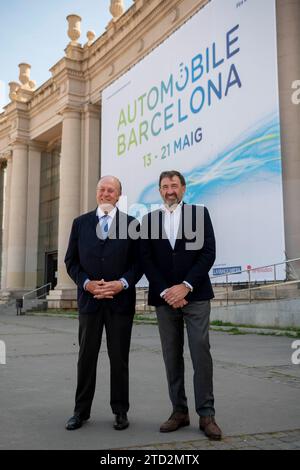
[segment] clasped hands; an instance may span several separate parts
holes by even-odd
[[[85,289],[93,295],[95,299],[111,299],[125,288],[120,280],[110,281],[105,281],[102,279],[98,281],[89,281],[86,285]]]
[[[124,287],[121,281],[105,281],[102,279],[98,281],[89,281],[86,286],[86,290],[90,292],[94,297],[96,299],[111,299],[120,292],[124,289]],[[191,290],[183,283],[181,284],[175,285],[170,288],[169,287],[163,297],[166,302],[175,309],[178,308],[182,308],[189,303],[184,299]]]
[[[169,287],[164,295],[163,294],[163,299],[171,306],[175,309],[183,307],[189,303],[185,299],[185,298],[190,291],[190,289],[183,283],[181,284],[175,285],[170,288]]]

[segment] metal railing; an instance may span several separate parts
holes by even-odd
[[[24,312],[29,308],[33,306],[36,301],[43,299],[45,299],[48,294],[52,284],[50,282],[38,288],[24,294],[22,298],[23,299],[23,303],[22,307]],[[32,296],[31,298],[29,297]]]
[[[248,299],[248,303],[251,303],[254,299],[252,294],[256,291],[261,291],[264,289],[274,289],[274,296],[277,301],[279,297],[278,292],[279,288],[290,286],[294,284],[300,284],[300,279],[298,276],[296,271],[292,265],[292,263],[299,262],[300,258],[294,258],[281,262],[243,270],[232,273],[226,273],[217,275],[211,277],[211,281],[214,287],[224,287],[221,283],[213,282],[225,276],[226,300],[226,304],[227,306],[230,300],[238,300],[235,298],[229,298],[229,288],[232,286],[238,286],[238,284],[247,284]],[[251,272],[255,272],[266,269],[271,267],[273,270],[273,275],[274,279],[270,281],[266,280],[259,281],[255,280],[251,280]],[[279,281],[277,277],[277,272],[276,268],[284,264],[286,268],[285,270],[286,274],[290,280],[286,280]],[[243,274],[247,277],[246,281],[229,282],[229,277]],[[235,294],[245,293],[245,288],[231,290]],[[258,283],[262,284],[257,286]],[[216,297],[215,300],[219,300]]]

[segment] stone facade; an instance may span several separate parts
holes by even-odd
[[[80,45],[80,17],[71,14],[67,17],[70,42],[66,47],[64,56],[50,69],[52,77],[37,89],[34,81],[30,79],[30,64],[20,64],[20,82],[10,82],[10,102],[0,116],[0,157],[4,188],[2,201],[3,227],[1,242],[1,291],[3,295],[15,295],[38,287],[37,270],[38,263],[41,202],[41,163],[45,155],[55,151],[59,156],[59,188],[57,246],[57,286],[49,293],[49,307],[75,307],[75,286],[67,275],[63,261],[73,218],[95,207],[95,187],[100,174],[100,129],[101,91],[151,51],[188,19],[207,4],[209,0],[135,0],[133,5],[126,11],[121,0],[111,0],[110,10],[112,17],[104,33],[97,39],[92,31],[87,32],[87,43]],[[287,257],[291,258],[300,256],[300,213],[298,207],[300,196],[300,106],[295,106],[290,99],[292,82],[300,77],[300,3],[292,0],[277,0],[279,78],[282,134],[285,224]],[[49,194],[49,212],[55,200]],[[44,195],[44,210],[48,195]],[[54,218],[49,213],[49,220]]]

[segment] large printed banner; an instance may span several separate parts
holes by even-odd
[[[284,260],[284,236],[277,61],[275,0],[212,0],[161,45],[104,91],[102,95],[102,119],[101,174],[113,174],[121,179],[130,213],[140,217],[155,204],[161,203],[158,188],[158,177],[162,170],[179,170],[185,175],[187,182],[186,202],[206,205],[210,211],[217,239],[217,259],[210,275],[237,273],[250,267],[257,267]],[[274,278],[272,267],[257,270],[250,275],[253,280],[270,280]],[[240,281],[249,279],[247,273],[230,276],[230,281]],[[276,279],[285,279],[285,269],[277,267]]]

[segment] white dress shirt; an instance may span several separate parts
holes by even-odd
[[[179,228],[182,208],[183,202],[181,201],[177,206],[175,210],[171,211],[164,205],[161,206],[161,208],[164,212],[164,228],[169,241],[173,250],[175,246],[177,236]],[[186,281],[182,282],[193,292],[193,287]],[[167,288],[159,295],[162,297],[166,294]]]
[[[174,249],[178,232],[180,222],[182,205],[182,200],[177,206],[175,210],[171,211],[164,205],[161,206],[161,208],[164,212],[164,228],[170,243],[172,247],[172,249]]]

